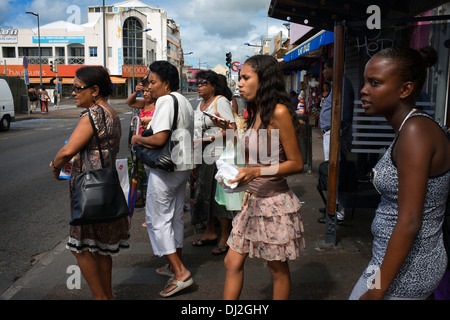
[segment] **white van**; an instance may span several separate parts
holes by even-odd
[[[5,131],[9,130],[10,126],[10,122],[15,120],[14,103],[13,97],[10,88],[8,84],[4,79],[0,79],[0,131]]]

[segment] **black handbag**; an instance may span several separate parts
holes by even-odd
[[[108,222],[127,216],[130,214],[125,196],[121,187],[117,171],[113,162],[111,152],[111,148],[109,138],[107,139],[109,156],[110,162],[110,166],[105,168],[104,161],[97,132],[92,118],[89,112],[89,117],[94,133],[97,142],[102,168],[97,170],[89,170],[87,152],[84,147],[80,155],[81,166],[82,168],[82,158],[84,155],[85,163],[85,172],[81,172],[74,176],[72,187],[72,195],[73,203],[72,216],[69,225],[81,225],[97,223]],[[106,125],[106,118],[102,107],[103,118]]]
[[[164,146],[160,148],[148,148],[144,146],[137,144],[133,146],[133,150],[135,153],[137,158],[147,165],[152,168],[157,168],[169,172],[173,172],[175,169],[175,165],[172,159],[171,155],[174,143],[171,139],[171,135],[169,135],[168,139]],[[174,95],[170,94],[174,101],[174,110],[175,110],[172,124],[171,133],[175,130],[177,126],[178,112],[178,100]],[[153,135],[153,131],[151,128],[146,130],[142,133],[142,137],[147,137]]]

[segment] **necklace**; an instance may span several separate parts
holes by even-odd
[[[214,97],[214,95],[213,95],[207,100],[203,99],[202,104],[200,107],[201,112],[202,111],[206,110],[209,105],[211,101]]]

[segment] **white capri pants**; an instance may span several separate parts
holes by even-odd
[[[329,161],[329,157],[330,139],[330,130],[327,130],[323,135],[323,147],[324,157],[324,161]]]
[[[154,254],[158,256],[162,256],[175,253],[177,248],[182,248],[184,237],[184,224],[183,219],[184,211],[183,207],[185,196],[186,184],[191,171],[168,172],[156,169],[149,170],[146,200],[146,221],[147,227]]]

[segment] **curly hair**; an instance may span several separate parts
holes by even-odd
[[[256,55],[247,59],[245,63],[249,65],[258,76],[258,87],[255,99],[247,102],[247,108],[248,114],[247,123],[249,128],[253,126],[256,120],[257,109],[260,107],[261,127],[266,128],[269,126],[277,104],[284,104],[289,111],[292,117],[292,121],[297,132],[298,135],[300,131],[300,126],[295,108],[291,105],[289,94],[286,89],[283,74],[278,62],[274,57],[267,55]]]

